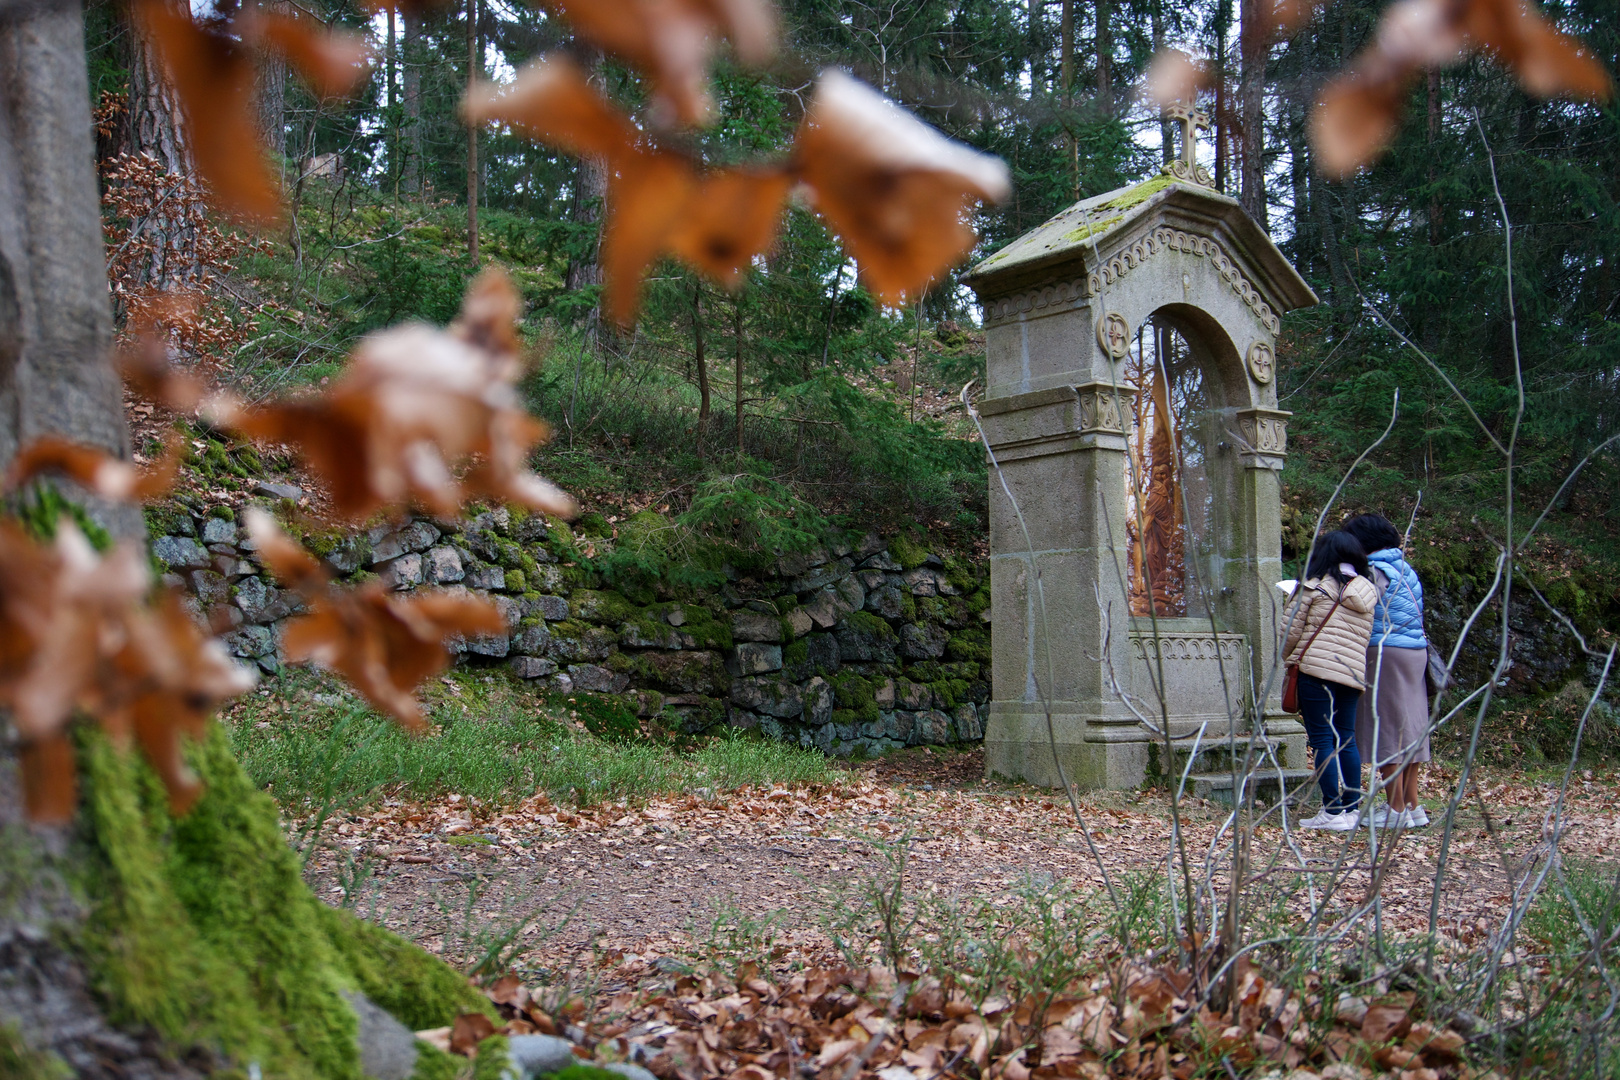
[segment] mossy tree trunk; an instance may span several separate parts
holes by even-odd
[[[60,434],[125,457],[129,450],[118,381],[108,360],[113,330],[106,280],[81,8],[77,2],[0,6],[0,467],[7,465],[19,446],[42,434]],[[91,513],[116,536],[138,536],[142,519],[134,508],[99,505]]]
[[[0,715],[0,1066],[22,1062],[42,1076],[71,1071],[146,1077],[189,1077],[221,1067],[279,1077],[359,1080],[358,1019],[342,994],[358,990],[412,1028],[449,1024],[458,1012],[490,1008],[458,972],[414,946],[320,902],[302,881],[300,863],[286,843],[275,804],[241,772],[218,725],[189,756],[208,789],[186,818],[171,818],[162,786],[139,757],[116,750],[93,728],[80,730],[81,813],[71,828],[44,831],[23,821],[15,759]],[[126,457],[129,449],[118,381],[111,365],[112,324],[105,271],[81,8],[77,0],[0,0],[0,469],[28,439],[52,432]],[[91,504],[91,514],[117,538],[143,535],[138,507]]]

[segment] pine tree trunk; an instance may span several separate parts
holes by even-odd
[[[151,155],[171,174],[186,176],[192,175],[190,154],[181,125],[179,105],[154,47],[141,30],[132,24],[129,31],[132,36],[129,104],[126,120],[129,130],[126,144],[133,152]]]
[[[1267,203],[1264,183],[1264,89],[1269,50],[1261,41],[1259,32],[1249,33],[1260,17],[1261,0],[1243,0],[1241,12],[1243,36],[1248,41],[1242,51],[1240,81],[1238,94],[1241,113],[1240,186],[1240,200],[1245,210],[1263,229],[1267,227]]]
[[[256,78],[260,125],[265,143],[279,164],[286,154],[285,122],[287,65],[278,55],[266,52],[259,58]],[[267,6],[273,11],[288,13],[291,7],[283,0],[272,0]],[[301,161],[296,167],[301,171],[303,167]]]
[[[1044,36],[1044,0],[1027,0],[1027,29],[1030,76],[1030,95],[1032,100],[1040,96],[1044,88],[1043,84],[1046,78],[1042,44]]]
[[[734,300],[734,318],[735,390],[736,447],[740,456],[744,451],[744,367],[741,305],[740,300]]]
[[[693,320],[694,356],[700,399],[700,407],[697,428],[697,453],[702,457],[711,411],[711,396],[703,330],[702,285],[700,281],[695,283],[692,302]]]
[[[1066,148],[1071,180],[1071,199],[1079,199],[1078,141],[1072,127],[1073,82],[1074,68],[1074,0],[1062,0],[1060,33],[1061,39],[1060,84],[1065,115]]]
[[[1228,155],[1228,140],[1231,134],[1228,114],[1230,106],[1227,93],[1228,57],[1228,41],[1232,12],[1232,0],[1217,0],[1213,29],[1215,34],[1215,102],[1213,122],[1214,127],[1215,159],[1214,179],[1216,189],[1224,193],[1227,189]]]
[[[603,162],[585,157],[577,159],[569,219],[581,225],[599,223],[607,188],[607,176]],[[599,258],[601,237],[599,228],[588,254],[571,257],[565,273],[565,288],[571,292],[602,284],[603,278]],[[594,348],[601,338],[600,301],[589,313],[586,338]],[[590,80],[599,86],[603,83],[603,59],[598,53],[590,66]]]
[[[467,133],[467,177],[468,250],[470,260],[476,265],[479,259],[479,235],[478,212],[479,184],[478,147],[478,126],[469,123]],[[467,0],[468,89],[482,76],[482,66],[479,54],[478,15],[478,0]]]
[[[59,434],[125,457],[129,448],[119,384],[109,362],[112,331],[103,246],[81,8],[77,3],[32,6],[9,18],[0,16],[0,467],[9,462],[19,446],[43,434]],[[136,537],[145,531],[139,508],[82,500],[115,535]]]
[[[1097,87],[1100,105],[1105,115],[1112,116],[1114,111],[1111,84],[1112,52],[1113,46],[1111,28],[1111,0],[1096,0]]]
[[[1302,273],[1307,272],[1306,253],[1315,247],[1311,243],[1313,231],[1309,209],[1309,185],[1310,151],[1306,136],[1306,107],[1301,95],[1296,93],[1288,96],[1285,100],[1287,137],[1290,145],[1290,180],[1293,203],[1293,225],[1294,229],[1293,256]]]
[[[423,174],[423,143],[421,125],[421,59],[420,54],[421,16],[411,11],[403,15],[404,27],[402,59],[403,112],[401,186],[408,195],[421,195]]]
[[[1155,56],[1166,48],[1166,40],[1163,10],[1163,0],[1153,0],[1151,11],[1151,23],[1152,45]],[[1168,164],[1175,159],[1174,132],[1173,125],[1161,109],[1160,125],[1161,149],[1161,160],[1163,164]]]
[[[1438,189],[1438,144],[1441,127],[1441,75],[1439,69],[1428,72],[1427,117],[1428,179],[1430,194],[1427,210],[1429,234],[1429,243],[1433,246],[1438,246],[1441,238],[1441,207]]]
[[[129,23],[131,64],[125,145],[130,153],[151,156],[173,177],[191,179],[195,174],[179,104],[155,47],[134,23]],[[153,213],[144,228],[163,235],[168,241],[154,246],[154,256],[136,284],[165,289],[195,280],[201,269],[195,253],[195,229],[189,220],[176,221],[161,213]]]

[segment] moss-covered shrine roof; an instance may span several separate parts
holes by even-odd
[[[1139,231],[1133,226],[1149,215],[1175,213],[1178,228],[1215,235],[1217,227],[1250,262],[1263,263],[1267,278],[1280,293],[1282,311],[1316,303],[1314,295],[1262,229],[1232,197],[1163,173],[1073,204],[972,267],[963,280],[978,290],[998,279],[1023,279],[1040,274],[1045,268],[1078,261],[1089,267],[1112,254],[1117,241]]]

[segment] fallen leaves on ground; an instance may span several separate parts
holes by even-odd
[[[604,952],[686,956],[697,921],[731,908],[773,925],[786,961],[824,963],[838,955],[825,921],[859,883],[884,872],[884,852],[907,838],[906,894],[935,904],[957,897],[970,904],[1014,903],[1031,888],[1070,890],[1076,898],[1100,896],[1102,878],[1064,803],[1050,794],[991,787],[931,791],[877,782],[863,770],[839,785],[747,788],[719,795],[681,795],[580,807],[538,796],[502,804],[457,794],[425,801],[396,798],[341,823],[332,839],[336,847],[311,859],[310,877],[324,891],[338,888],[344,859],[376,859],[378,902],[392,912],[387,925],[452,958],[461,954],[452,919],[438,917],[433,900],[476,879],[482,908],[501,911],[501,919],[543,919],[547,910],[576,910],[566,926],[524,932],[526,962],[556,969],[595,967]],[[1483,769],[1475,773],[1487,820],[1473,794],[1459,813],[1440,910],[1439,947],[1442,956],[1460,956],[1498,933],[1518,875],[1535,872],[1556,784]],[[1293,831],[1265,823],[1250,843],[1250,864],[1266,872],[1249,887],[1300,922],[1312,917],[1313,896],[1327,927],[1352,916],[1370,885],[1368,830],[1351,836]],[[1165,793],[1098,793],[1080,799],[1093,842],[1117,888],[1163,864],[1172,839]],[[1391,843],[1392,833],[1380,832],[1382,917],[1385,933],[1401,939],[1425,933],[1442,828],[1435,798],[1457,782],[1455,774],[1437,767],[1424,773],[1435,825]],[[1593,773],[1572,782],[1559,847],[1564,856],[1613,861],[1620,856],[1620,796],[1611,776]],[[1224,809],[1191,798],[1181,802],[1182,833],[1199,868],[1210,853],[1217,893],[1224,891],[1231,838]]]
[[[582,1023],[565,1026],[582,1050],[602,1059],[639,1061],[664,1080],[704,1080],[711,1077],[787,1078],[803,1069],[887,1080],[926,1080],[939,1076],[995,1076],[1011,1078],[1190,1078],[1226,1063],[1227,1068],[1323,1069],[1325,1075],[1345,1076],[1343,1064],[1376,1061],[1390,1068],[1434,1070],[1426,1080],[1474,1075],[1460,1061],[1464,1037],[1442,1023],[1424,1020],[1413,992],[1382,994],[1373,1001],[1324,993],[1320,976],[1309,972],[1293,988],[1273,983],[1254,965],[1239,961],[1232,978],[1206,994],[1187,971],[1173,965],[1099,956],[1096,974],[1070,985],[1048,987],[1010,999],[992,988],[978,989],[952,975],[897,973],[885,967],[813,967],[777,977],[745,961],[733,977],[714,971],[658,980],[602,998]],[[559,1026],[515,976],[507,975],[486,990],[506,1022],[488,1033],[523,1034]],[[469,1053],[488,1020],[459,1017],[449,1045]]]

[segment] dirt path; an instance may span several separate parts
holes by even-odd
[[[908,841],[907,889],[1003,903],[1023,882],[1100,889],[1103,880],[1065,804],[1032,789],[980,782],[977,754],[863,766],[838,787],[754,790],[707,802],[691,797],[573,810],[537,797],[513,807],[489,807],[455,796],[434,804],[389,804],[371,815],[328,824],[325,847],[310,862],[309,879],[329,902],[343,903],[453,959],[468,960],[512,942],[504,957],[528,972],[584,967],[622,955],[692,957],[709,941],[737,935],[766,938],[762,923],[774,918],[779,960],[830,958],[833,929],[857,906],[861,884],[884,872],[902,840]],[[1556,786],[1487,773],[1478,783],[1490,820],[1473,801],[1459,813],[1452,868],[1442,899],[1441,932],[1459,947],[1475,942],[1498,924],[1516,879],[1546,854],[1542,823]],[[1273,815],[1257,832],[1251,857],[1260,876],[1256,889],[1304,920],[1311,911],[1310,879],[1321,897],[1338,867],[1348,869],[1325,910],[1342,915],[1369,893],[1369,831],[1353,836],[1282,830]],[[1161,793],[1111,792],[1085,796],[1081,805],[1104,865],[1115,880],[1163,869],[1171,841],[1169,802]],[[1385,832],[1384,926],[1397,934],[1425,929],[1440,835],[1438,823],[1391,846]],[[1572,789],[1562,850],[1566,856],[1620,862],[1620,801],[1614,776],[1586,776]],[[1213,859],[1217,897],[1224,887],[1230,832],[1211,850],[1227,814],[1218,805],[1183,803],[1183,832],[1195,865]],[[1444,791],[1441,774],[1432,776],[1427,791]]]

